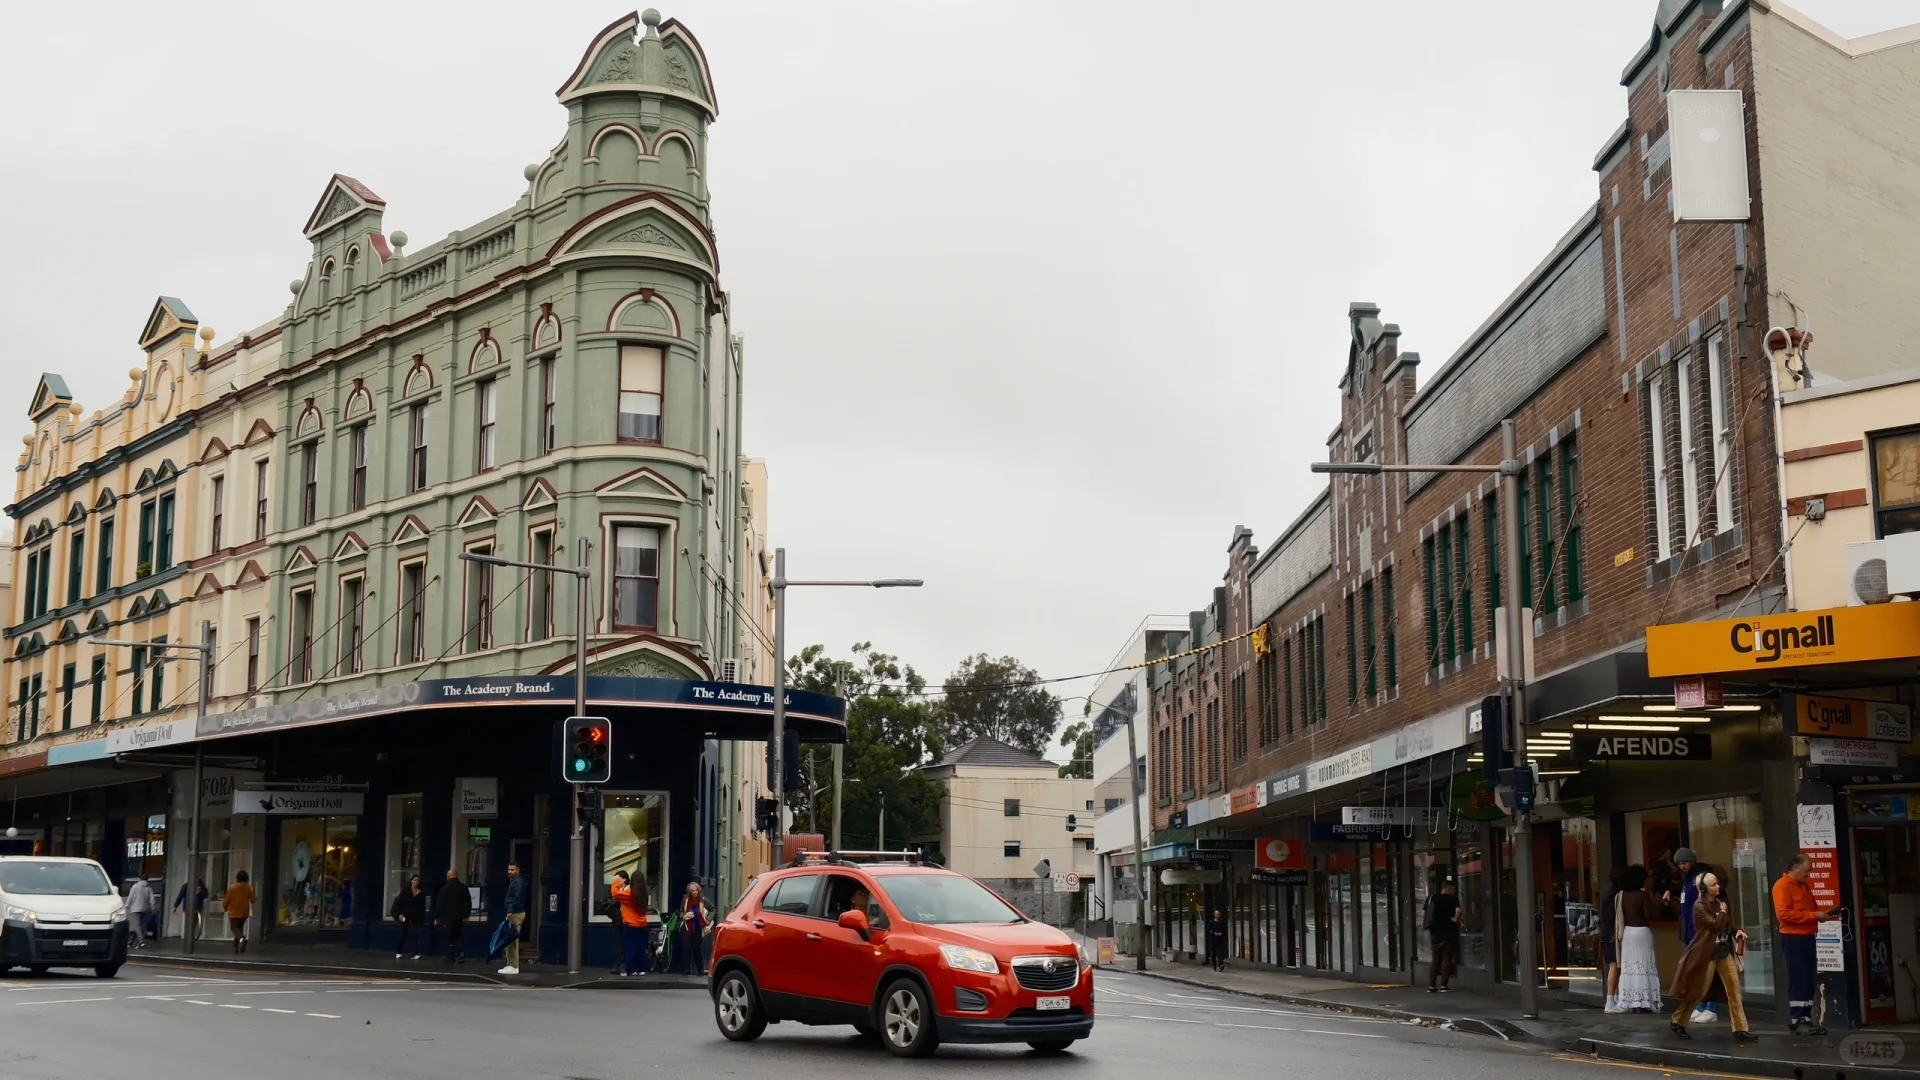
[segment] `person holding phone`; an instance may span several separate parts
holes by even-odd
[[[1740,965],[1735,954],[1744,954],[1746,934],[1733,925],[1732,916],[1722,895],[1722,883],[1712,872],[1702,872],[1694,885],[1699,895],[1690,919],[1695,933],[1676,970],[1670,994],[1680,1000],[1680,1006],[1670,1017],[1670,1028],[1679,1038],[1691,1038],[1685,1026],[1709,991],[1716,976],[1725,990],[1735,1039],[1742,1043],[1753,1041],[1742,1003]]]
[[[1791,1034],[1821,1036],[1827,1030],[1812,1017],[1817,965],[1815,940],[1820,924],[1839,919],[1842,913],[1838,907],[1824,912],[1817,909],[1809,882],[1812,859],[1803,852],[1795,855],[1771,891],[1788,978],[1789,1028]]]

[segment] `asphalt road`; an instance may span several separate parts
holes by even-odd
[[[0,979],[0,1076],[22,1080],[88,1080],[132,1071],[149,1080],[271,1075],[277,1080],[337,1080],[342,1076],[418,1080],[510,1075],[518,1080],[619,1080],[650,1075],[838,1080],[897,1075],[902,1068],[994,1077],[1034,1074],[1160,1080],[1299,1075],[1489,1080],[1620,1075],[1615,1067],[1559,1057],[1481,1036],[1215,995],[1129,974],[1099,974],[1096,1034],[1062,1057],[1040,1058],[1023,1047],[943,1047],[933,1062],[901,1062],[845,1029],[775,1025],[756,1043],[736,1046],[719,1038],[705,994],[683,991],[540,990],[466,985],[301,978],[195,977],[167,967],[129,964],[114,981],[56,975]]]

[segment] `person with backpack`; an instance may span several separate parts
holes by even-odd
[[[620,973],[631,978],[648,974],[650,937],[647,912],[649,899],[648,889],[644,878],[635,879],[625,870],[616,871],[609,893],[619,905],[624,951],[624,963]]]

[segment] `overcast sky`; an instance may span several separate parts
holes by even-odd
[[[1051,676],[1101,669],[1142,616],[1204,606],[1239,523],[1264,547],[1319,488],[1307,471],[1336,421],[1348,302],[1374,300],[1432,372],[1597,196],[1590,160],[1625,114],[1619,72],[1650,31],[1656,0],[1371,3],[1220,3],[692,0],[662,9],[699,36],[714,71],[723,114],[713,130],[709,174],[724,274],[748,348],[747,452],[770,461],[773,534],[796,577],[923,576],[919,592],[796,591],[788,624],[792,643],[875,641],[937,679],[966,653],[1012,653]],[[300,226],[333,171],[355,175],[388,200],[386,226],[424,244],[510,206],[565,125],[553,95],[597,30],[629,8],[606,2],[333,3],[115,3],[27,5],[9,14],[10,60],[0,70],[1,318],[8,330],[0,387],[16,440],[39,371],[60,371],[89,412],[119,397],[154,296],[178,295],[224,339],[277,317],[308,256]],[[1920,0],[1800,0],[1798,6],[1849,37],[1920,20]]]

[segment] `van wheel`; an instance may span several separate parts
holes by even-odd
[[[111,979],[115,977],[120,969],[121,964],[104,964],[95,966],[94,971],[97,977],[103,979]]]
[[[728,972],[720,977],[714,996],[716,1022],[723,1036],[731,1041],[752,1041],[762,1035],[767,1025],[767,1019],[752,982],[742,971],[736,969]]]
[[[1030,1048],[1042,1055],[1050,1055],[1062,1053],[1070,1047],[1075,1040],[1066,1040],[1036,1041],[1029,1043]]]
[[[890,1053],[903,1057],[925,1057],[933,1052],[938,1042],[935,1013],[926,994],[916,981],[902,977],[889,984],[883,995],[881,1011],[881,1034],[883,1042]]]

